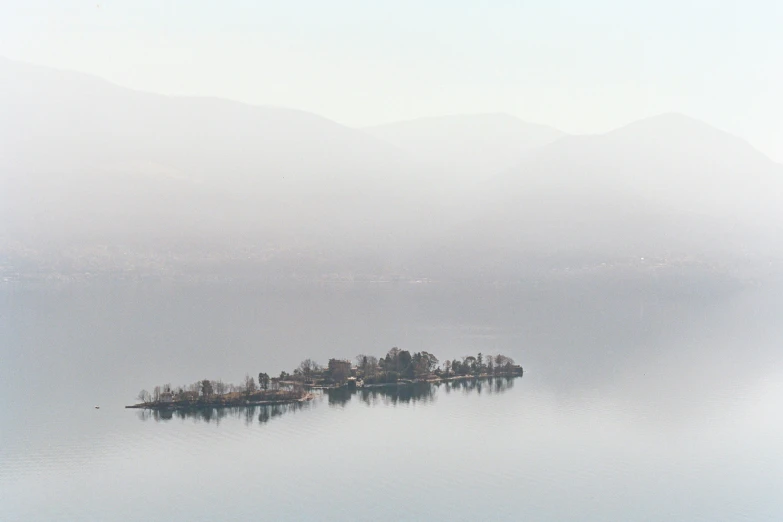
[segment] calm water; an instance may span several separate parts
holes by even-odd
[[[426,285],[306,287],[249,287],[245,285],[81,284],[42,288],[6,284],[0,296],[0,520],[402,520],[783,520],[783,351],[783,295],[778,288],[740,288],[718,285],[628,285],[609,288],[571,282],[496,289]],[[353,356],[361,352],[381,355],[392,346],[432,352],[444,359],[475,353],[507,353],[526,366],[525,378],[473,387],[428,386],[396,393],[326,394],[301,407],[244,409],[166,419],[124,408],[140,390],[161,382],[187,383],[206,376],[239,382],[246,372],[289,370],[305,357]]]

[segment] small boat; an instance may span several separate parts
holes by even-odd
[[[96,405],[96,406],[93,407],[96,409],[100,409],[100,407]]]

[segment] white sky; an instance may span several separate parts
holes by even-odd
[[[675,111],[697,117],[745,138],[773,158],[783,162],[783,1],[618,0],[530,1],[397,0],[392,2],[350,0],[228,1],[224,2],[144,0],[0,0],[0,55],[29,62],[93,73],[124,86],[161,93],[211,95],[258,104],[286,106],[314,112],[348,125],[359,126],[431,115],[502,111],[530,121],[549,124],[569,132],[601,132],[652,114]]]

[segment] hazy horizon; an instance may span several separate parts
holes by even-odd
[[[0,59],[0,137],[7,146],[0,156],[4,225],[0,231],[3,277],[12,279],[43,274],[201,275],[249,274],[320,281],[335,279],[518,280],[535,272],[579,266],[599,277],[604,268],[639,264],[644,259],[670,273],[683,263],[715,276],[744,278],[759,271],[776,273],[783,246],[778,242],[783,190],[783,167],[741,138],[690,116],[669,113],[639,120],[602,134],[568,136],[557,129],[496,113],[419,119],[368,128],[348,128],[321,116],[294,109],[250,105],[215,98],[166,96],[124,88],[95,76]]]

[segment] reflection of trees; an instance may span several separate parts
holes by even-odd
[[[465,393],[470,393],[475,392],[479,394],[484,392],[491,393],[502,393],[512,388],[514,384],[514,377],[490,377],[479,379],[464,379],[445,381],[443,385],[448,393],[453,390],[459,390]]]
[[[434,400],[435,387],[428,383],[416,383],[412,384],[405,384],[354,389],[344,388],[325,390],[329,406],[342,407],[350,401],[355,393],[361,401],[369,405],[381,402],[387,404],[408,403],[421,401],[426,402]]]
[[[411,384],[407,384],[388,386],[366,388],[362,388],[356,391],[361,401],[369,405],[377,404],[378,402],[395,405],[399,403],[407,404],[413,402],[430,402],[434,401],[436,387],[428,383],[415,383]]]
[[[334,389],[329,389],[325,390],[328,400],[328,404],[331,406],[343,406],[349,402],[354,391],[346,387]]]
[[[184,409],[140,410],[136,413],[142,421],[153,420],[157,422],[169,421],[175,418],[184,420],[189,419],[195,422],[220,423],[222,419],[231,418],[242,420],[249,425],[254,423],[256,419],[262,424],[285,413],[293,412],[304,407],[306,403],[289,403],[285,404],[238,406],[216,408],[212,407],[196,407]]]
[[[510,389],[514,386],[514,378],[495,378],[494,381],[494,391],[498,393],[502,393]]]
[[[514,377],[477,378],[448,380],[432,383],[422,382],[418,383],[353,389],[345,388],[323,390],[331,407],[344,407],[355,395],[368,406],[379,404],[391,405],[421,402],[425,403],[434,402],[438,388],[443,388],[445,392],[460,391],[464,394],[475,393],[502,393],[512,388],[514,384]],[[195,422],[219,423],[226,418],[235,418],[249,425],[257,421],[262,424],[286,413],[294,412],[310,406],[312,402],[283,404],[221,407],[197,407],[174,409],[143,409],[136,412],[140,420],[169,421],[175,418],[184,420],[189,419]]]
[[[343,406],[349,402],[355,393],[361,401],[369,405],[380,403],[388,404],[407,403],[420,401],[427,402],[434,400],[435,387],[428,383],[415,383],[413,384],[405,384],[354,389],[345,388],[324,390],[330,406]]]
[[[435,402],[437,388],[443,388],[445,392],[449,393],[453,390],[459,390],[465,393],[502,393],[513,387],[514,377],[477,378],[448,380],[432,383],[418,383],[407,385],[388,386],[367,388],[362,388],[356,391],[361,401],[369,405],[380,403],[391,404],[417,402]],[[347,395],[342,404],[350,399],[350,395]]]
[[[259,406],[258,422],[262,424],[268,422],[273,418],[280,416],[286,413],[293,412],[304,407],[304,403],[291,403],[287,404],[282,404]]]

